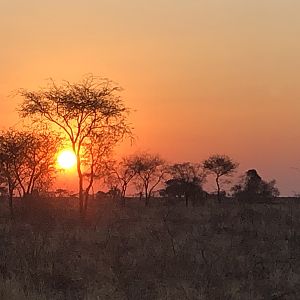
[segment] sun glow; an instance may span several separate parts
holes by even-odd
[[[64,149],[66,150],[62,150],[58,155],[57,162],[58,162],[58,166],[63,169],[69,169],[73,168],[76,164],[77,161],[76,156],[73,151],[69,149]]]

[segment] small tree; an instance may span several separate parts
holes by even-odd
[[[236,185],[232,188],[233,196],[240,200],[251,202],[259,201],[273,198],[279,196],[279,191],[276,185],[276,181],[274,180],[267,182],[262,179],[259,175],[255,169],[249,169],[246,173],[242,178],[240,183]]]
[[[20,196],[26,196],[33,193],[34,190],[40,190],[50,186],[55,173],[55,155],[57,151],[58,139],[47,134],[13,130],[3,131],[0,135],[0,176],[4,185],[7,187],[8,192],[11,215],[13,215],[13,204],[12,202],[15,189],[19,189]]]
[[[110,171],[111,165],[111,156],[112,156],[114,147],[126,136],[130,136],[132,134],[128,131],[126,126],[117,126],[109,126],[105,129],[100,132],[94,133],[90,138],[88,143],[84,145],[83,149],[82,162],[86,170],[84,173],[84,176],[87,181],[87,184],[85,188],[84,206],[84,210],[87,210],[89,194],[95,180],[100,180],[105,178]]]
[[[219,203],[220,201],[220,193],[221,189],[220,184],[220,179],[225,176],[225,177],[230,176],[235,172],[238,166],[238,163],[234,162],[229,156],[225,155],[220,155],[216,154],[211,156],[206,160],[203,162],[203,166],[206,171],[211,174],[214,174],[217,187],[217,196]]]
[[[134,178],[137,174],[137,172],[136,168],[133,168],[133,164],[132,157],[128,156],[124,156],[119,163],[115,162],[114,163],[110,168],[110,172],[108,176],[108,181],[111,182],[115,182],[120,189],[120,194],[123,207],[124,205],[125,207],[126,192],[128,187],[130,183]]]
[[[132,171],[136,173],[143,186],[145,197],[145,205],[148,206],[149,204],[149,200],[154,190],[164,178],[168,171],[165,162],[159,155],[155,155],[148,153],[141,153],[131,157],[129,166]]]
[[[185,198],[186,205],[188,208],[189,198],[194,196],[194,198],[202,192],[202,185],[205,179],[205,174],[199,164],[193,164],[189,162],[184,163],[175,164],[170,167],[169,171],[172,177],[170,180],[166,181],[166,191],[165,189],[167,195],[180,196],[184,196]]]
[[[80,213],[84,213],[84,173],[82,161],[82,154],[84,146],[92,143],[94,135],[99,133],[105,139],[110,137],[103,133],[110,135],[114,128],[122,129],[122,131],[130,132],[130,128],[126,121],[128,110],[125,106],[117,93],[122,89],[107,79],[101,79],[91,75],[84,78],[81,82],[73,84],[65,81],[61,86],[52,81],[48,88],[37,91],[20,90],[20,94],[24,99],[20,111],[22,117],[32,117],[36,120],[41,121],[45,121],[53,124],[64,133],[71,144],[74,152],[77,157],[77,166],[79,193],[79,207]]]
[[[49,132],[45,133],[46,132],[38,133],[30,132],[27,136],[27,140],[24,153],[24,161],[18,173],[19,185],[22,191],[23,197],[32,194],[34,190],[37,192],[46,192],[52,186],[56,172],[56,155],[60,147],[61,139],[53,133]],[[22,134],[27,134],[23,132]]]
[[[0,138],[0,162],[1,182],[6,188],[8,192],[9,203],[10,213],[12,218],[14,214],[13,207],[13,198],[14,192],[18,185],[18,181],[16,171],[19,167],[22,161],[24,151],[24,147],[17,143],[15,139],[15,133],[11,131],[5,133],[1,133]]]

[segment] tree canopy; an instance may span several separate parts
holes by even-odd
[[[264,181],[255,169],[249,169],[242,178],[241,182],[232,188],[233,196],[240,200],[251,202],[254,202],[267,199],[270,199],[274,197],[279,196],[279,191],[276,185],[276,180],[269,181],[271,182]]]
[[[21,131],[11,129],[0,133],[0,174],[1,182],[7,189],[9,194],[11,213],[12,211],[12,198],[16,189],[18,190],[20,195],[24,197],[30,194],[35,190],[40,192],[48,190],[52,183],[55,175],[55,158],[59,145],[59,138],[53,134]]]
[[[219,202],[220,200],[220,193],[221,189],[220,184],[220,178],[224,176],[229,176],[233,174],[236,170],[238,166],[238,163],[234,162],[229,156],[225,155],[222,155],[216,154],[211,156],[203,162],[203,166],[204,168],[207,172],[215,175],[215,179],[217,187],[217,194]]]
[[[188,206],[190,196],[194,198],[203,192],[202,187],[203,182],[204,183],[205,179],[205,175],[206,175],[200,165],[201,164],[193,164],[189,162],[180,163],[170,166],[169,171],[172,178],[166,181],[166,186],[165,191],[167,195],[179,197],[184,196],[185,198],[186,206]]]
[[[129,158],[128,165],[131,170],[136,174],[140,182],[139,183],[143,188],[145,196],[145,203],[146,207],[149,203],[149,200],[154,190],[164,178],[168,171],[165,162],[159,155],[145,152],[134,155]]]
[[[83,212],[84,184],[82,157],[83,152],[91,154],[91,151],[82,150],[84,147],[88,148],[91,144],[95,142],[95,137],[101,137],[101,142],[113,139],[114,143],[109,143],[112,147],[126,135],[131,133],[131,128],[127,121],[129,109],[124,104],[119,95],[121,88],[110,80],[88,75],[81,81],[77,83],[71,83],[66,81],[59,85],[52,80],[48,87],[37,91],[20,90],[20,94],[23,98],[23,102],[20,107],[20,113],[22,117],[31,117],[35,121],[47,122],[56,125],[67,137],[77,158],[77,170],[79,181],[79,204],[80,212]]]

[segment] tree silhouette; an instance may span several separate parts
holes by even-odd
[[[145,197],[145,205],[148,206],[150,198],[155,187],[157,187],[159,183],[163,180],[168,171],[164,160],[158,155],[147,153],[137,154],[132,156],[130,160],[130,167],[138,176],[143,186]]]
[[[199,164],[193,164],[189,162],[184,162],[186,163],[175,164],[170,167],[169,171],[172,177],[170,180],[166,181],[166,187],[165,192],[166,190],[167,195],[180,196],[184,196],[185,198],[186,206],[188,206],[189,200],[190,197],[194,197],[198,194],[202,192],[202,185],[205,179],[205,174]]]
[[[15,170],[18,169],[21,163],[23,154],[24,147],[17,142],[15,136],[15,132],[10,131],[5,133],[1,133],[0,138],[0,160],[1,184],[4,184],[8,191],[9,203],[11,218],[14,214],[13,209],[13,197],[14,191],[18,185],[18,181],[17,176]]]
[[[2,183],[7,187],[9,198],[9,203],[11,214],[13,216],[13,195],[16,188],[19,188],[23,197],[33,193],[34,190],[47,190],[53,181],[55,173],[55,155],[57,152],[59,139],[56,137],[49,134],[41,133],[35,133],[23,131],[11,130],[1,132],[0,137],[0,175]],[[44,146],[46,142],[47,147]]]
[[[87,184],[84,191],[84,210],[87,210],[90,189],[91,189],[95,180],[100,180],[105,178],[109,172],[109,170],[113,149],[118,142],[122,139],[126,132],[123,131],[124,127],[119,130],[116,126],[112,128],[108,127],[109,132],[103,129],[101,132],[97,132],[92,134],[87,143],[83,143],[82,162],[85,169],[84,176],[87,181]]]
[[[60,85],[52,81],[47,88],[36,91],[20,90],[20,93],[23,98],[23,103],[21,104],[20,111],[22,117],[31,117],[35,120],[44,121],[54,124],[65,133],[77,158],[77,166],[79,193],[79,210],[81,214],[84,212],[84,173],[81,154],[82,154],[84,145],[92,144],[94,134],[103,134],[103,138],[109,138],[111,133],[115,130],[119,132],[130,133],[130,128],[127,122],[128,110],[118,94],[122,89],[107,79],[102,79],[89,75],[84,78],[81,82],[72,84],[67,81]],[[105,131],[108,135],[104,135]]]
[[[262,179],[259,175],[255,169],[249,169],[243,177],[240,183],[236,185],[232,188],[233,196],[240,200],[252,202],[268,199],[279,196],[279,191],[276,186],[276,181],[274,180],[267,182]]]
[[[206,170],[210,173],[215,175],[215,179],[217,187],[217,196],[219,203],[220,201],[220,178],[226,176],[231,176],[236,170],[238,166],[238,163],[234,162],[229,156],[216,154],[211,156],[206,160],[203,162],[203,166],[205,170]]]
[[[111,182],[115,182],[116,184],[120,189],[120,194],[123,207],[125,204],[126,192],[129,184],[134,178],[137,174],[137,169],[133,167],[134,161],[134,157],[129,156],[125,156],[118,162],[119,163],[115,162],[110,166],[110,171],[108,175],[108,181]]]
[[[32,132],[27,137],[26,146],[24,154],[24,164],[22,167],[19,177],[19,185],[21,189],[24,196],[32,194],[35,189],[38,192],[42,192],[46,191],[50,188],[53,183],[55,177],[56,171],[56,155],[60,146],[61,140],[58,136],[53,133],[49,132],[36,133]]]

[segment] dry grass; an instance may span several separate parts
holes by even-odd
[[[5,300],[42,299],[174,299],[300,299],[300,205],[291,199],[270,205],[260,204],[243,206],[232,203],[209,203],[201,206],[185,208],[184,203],[168,206],[161,200],[155,200],[149,208],[145,208],[143,203],[136,200],[128,201],[125,209],[109,199],[91,203],[89,213],[84,221],[78,218],[76,203],[66,199],[38,200],[26,203],[16,203],[16,221],[9,221],[4,203],[0,204],[1,211],[0,222],[0,298]]]

